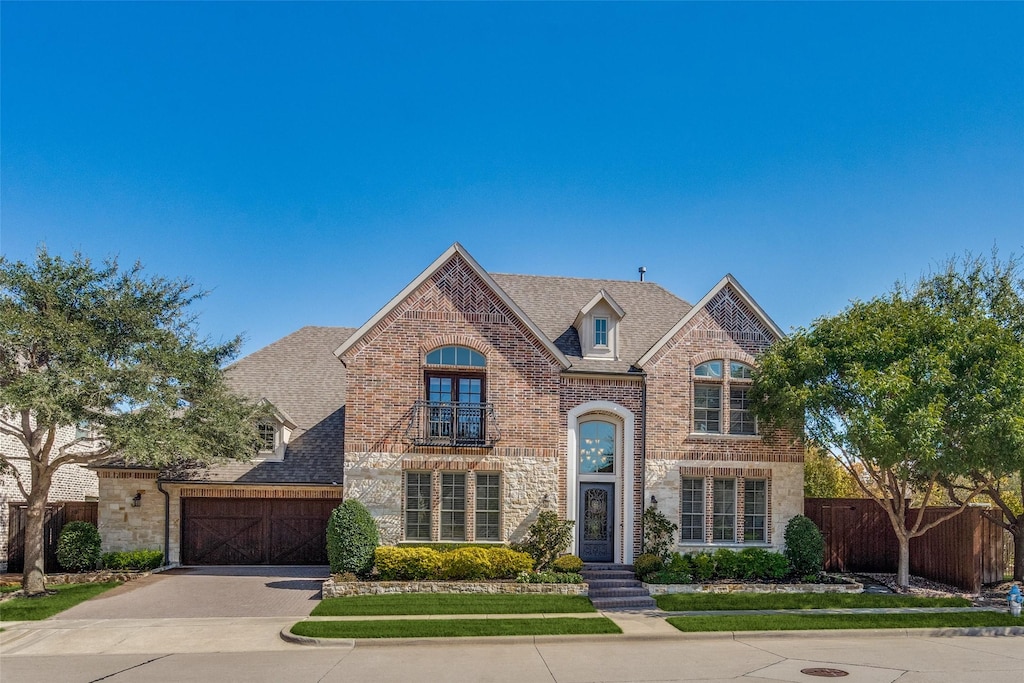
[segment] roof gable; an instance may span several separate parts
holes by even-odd
[[[712,313],[712,317],[729,319],[734,322],[738,319],[736,301],[747,308],[763,329],[763,334],[772,336],[776,340],[785,337],[784,333],[731,274],[727,274],[699,301],[652,347],[638,360],[637,365],[642,367],[653,359],[679,331],[692,321],[699,312],[706,310]]]
[[[620,320],[625,316],[625,312],[622,308],[603,287],[588,303],[581,308],[573,323],[574,327],[578,328],[588,313],[602,301],[606,303]]]
[[[404,302],[426,282],[454,258],[460,258],[470,269],[500,300],[525,327],[538,343],[545,350],[564,368],[569,367],[570,361],[552,342],[519,306],[475,260],[462,245],[456,242],[443,253],[418,276],[334,351],[335,355],[344,362],[344,356],[357,348],[359,343],[384,321]]]

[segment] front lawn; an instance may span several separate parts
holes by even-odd
[[[21,589],[21,585],[0,585],[0,594],[5,593],[15,592]]]
[[[294,625],[290,631],[297,635],[319,638],[396,638],[496,636],[617,634],[622,632],[612,621],[604,617],[584,618],[558,618],[522,619],[461,619],[439,620],[383,620],[361,621],[303,621]]]
[[[0,603],[0,621],[19,621],[42,620],[59,613],[121,584],[121,581],[99,583],[73,584],[51,586],[47,590],[55,590],[55,594],[32,598],[24,597],[13,598]]]
[[[908,628],[952,628],[1022,626],[1021,619],[1013,617],[1006,613],[982,611],[978,612],[906,614],[793,614],[698,616],[669,617],[666,621],[682,632],[728,631],[763,631]]]
[[[753,610],[778,609],[886,608],[913,607],[970,607],[972,602],[963,598],[926,598],[902,595],[874,594],[814,593],[769,593],[765,594],[747,593],[699,593],[691,594],[678,593],[653,596],[660,609],[667,611]]]
[[[581,596],[530,594],[513,595],[503,594],[457,594],[411,593],[404,594],[369,595],[324,599],[312,612],[312,616],[355,616],[449,614],[512,614],[596,612],[588,598]]]

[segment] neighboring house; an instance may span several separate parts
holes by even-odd
[[[572,550],[588,561],[629,562],[641,551],[641,514],[652,504],[679,525],[679,550],[752,545],[781,548],[785,521],[802,511],[803,457],[801,446],[781,437],[770,442],[760,436],[746,397],[756,356],[783,334],[732,276],[726,276],[693,306],[651,282],[490,274],[456,243],[359,329],[306,327],[237,362],[228,372],[238,390],[269,403],[275,416],[260,427],[266,446],[255,462],[173,473],[112,467],[100,469],[100,526],[105,549],[168,546],[171,561],[190,563],[323,562],[323,522],[343,495],[363,501],[377,519],[385,542],[506,542],[521,538],[540,510],[550,509],[578,523]]]
[[[74,501],[96,500],[98,495],[98,482],[96,473],[79,464],[66,464],[58,469],[53,478],[48,498],[50,503]],[[11,504],[24,503],[25,499],[18,487],[15,475],[9,472],[0,472],[0,572],[6,572],[8,568]],[[25,489],[29,490],[31,479],[29,464],[16,458],[25,456],[24,446],[13,436],[0,434],[0,452],[11,459],[10,463],[19,471]],[[71,426],[66,426],[59,429],[54,444],[55,449],[71,441],[80,434],[81,429]]]

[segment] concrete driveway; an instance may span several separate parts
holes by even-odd
[[[97,619],[150,619],[175,618],[308,616],[319,600],[322,583],[329,575],[328,566],[218,566],[173,569],[125,584],[52,617],[56,620]]]

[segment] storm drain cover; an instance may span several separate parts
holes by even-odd
[[[801,673],[811,676],[822,677],[843,677],[849,675],[849,672],[840,669],[830,668],[815,667],[813,668],[806,668],[801,670]]]

